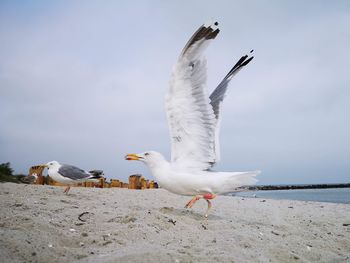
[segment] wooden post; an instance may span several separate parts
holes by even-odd
[[[141,189],[141,175],[132,175],[130,176],[129,177],[129,187],[127,188],[132,189]]]
[[[38,165],[30,167],[29,171],[28,176],[37,176],[37,179],[32,183],[42,185],[45,183],[45,179],[43,175],[42,174],[44,170],[45,166],[41,165]]]

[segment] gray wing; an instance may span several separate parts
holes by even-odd
[[[248,58],[248,54],[244,56],[243,55],[224,78],[218,86],[212,93],[210,96],[210,104],[212,105],[215,115],[216,119],[219,119],[220,109],[221,104],[225,96],[228,85],[231,79],[245,66],[254,58],[253,56]],[[252,49],[251,54],[253,51]]]
[[[245,66],[255,57],[248,57],[248,55],[244,55],[246,56],[242,56],[239,60],[228,73],[220,83],[217,88],[213,91],[209,98],[210,98],[210,103],[214,112],[216,121],[215,126],[216,124],[215,133],[215,147],[216,161],[217,163],[220,159],[220,145],[219,141],[220,125],[221,118],[220,117],[220,109],[226,93],[228,85],[231,79]],[[252,54],[253,50],[249,52]]]
[[[89,173],[77,167],[70,165],[62,164],[60,168],[58,169],[58,173],[65,177],[75,180],[88,179],[92,177],[93,176]]]

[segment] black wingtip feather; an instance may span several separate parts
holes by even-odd
[[[184,55],[193,44],[202,39],[208,39],[206,40],[213,39],[217,36],[220,31],[218,27],[214,30],[215,29],[210,26],[206,27],[205,25],[202,25],[192,36],[185,46],[181,53],[181,55]],[[215,22],[214,25],[217,26],[219,22]]]
[[[245,55],[241,57],[238,61],[233,67],[230,71],[229,74],[235,70],[247,59],[248,55]]]
[[[232,68],[229,72],[225,77],[225,79],[226,79],[233,75],[236,71],[245,66],[255,57],[253,56],[248,58],[248,55],[243,55]],[[252,53],[253,50],[252,49],[250,53]]]
[[[251,57],[242,63],[240,67],[246,66],[254,57],[253,55],[252,57]]]
[[[103,171],[101,170],[93,170],[88,172],[93,176],[91,177],[89,178],[91,179],[99,179],[104,177],[102,177],[103,175]]]

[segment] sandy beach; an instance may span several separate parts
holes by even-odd
[[[312,202],[276,200],[222,196],[217,197],[213,202],[213,208],[207,220],[203,217],[206,207],[206,202],[201,200],[190,210],[183,209],[184,205],[189,198],[172,194],[164,190],[131,190],[115,188],[109,189],[87,188],[72,188],[70,195],[64,195],[62,187],[31,185],[22,185],[4,182],[0,187],[1,202],[0,211],[0,262],[133,262],[350,262],[350,205]]]

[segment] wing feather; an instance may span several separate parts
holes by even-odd
[[[173,69],[170,84],[170,88],[166,97],[166,110],[170,132],[171,142],[171,158],[172,164],[181,168],[207,170],[216,162],[220,159],[219,141],[220,117],[220,111],[230,80],[245,66],[254,58],[247,55],[241,57],[216,88],[209,97],[206,90],[206,60],[203,54],[210,41],[216,37],[220,31],[217,27],[217,22],[211,25],[202,25],[192,36],[183,49]]]
[[[221,119],[220,111],[222,106],[222,103],[225,97],[228,85],[232,78],[245,66],[254,58],[253,56],[249,57],[248,55],[243,55],[237,62],[227,74],[210,96],[210,103],[213,109],[215,115],[216,121],[215,140],[215,144],[216,161],[218,162],[220,159],[220,147],[219,138]],[[250,53],[254,52],[252,50]]]
[[[62,165],[58,170],[58,173],[65,177],[69,178],[73,180],[79,180],[91,178],[92,176],[91,174],[77,167],[71,165],[63,164]]]
[[[170,88],[166,98],[166,109],[170,131],[171,141],[171,154],[172,164],[180,167],[204,170],[210,168],[215,161],[215,115],[206,90],[206,60],[202,53],[208,45],[210,40],[215,38],[220,31],[215,25],[203,25],[197,30],[185,46],[181,53],[179,58],[173,69],[172,76],[170,82]]]

